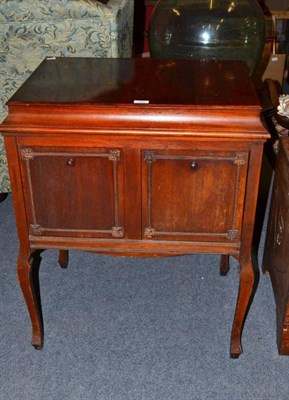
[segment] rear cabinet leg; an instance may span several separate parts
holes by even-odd
[[[226,276],[230,270],[229,257],[229,255],[225,254],[226,255],[221,255],[220,264],[220,275],[222,276]]]
[[[68,250],[61,250],[60,249],[59,254],[58,262],[62,269],[63,268],[67,268],[68,264],[69,254]]]

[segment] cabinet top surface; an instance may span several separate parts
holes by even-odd
[[[222,107],[259,107],[259,103],[251,82],[245,65],[237,61],[211,61],[143,59],[139,58],[131,59],[54,58],[44,60],[36,70],[13,96],[7,105],[28,104],[40,105],[44,104],[105,105],[112,106],[116,104],[134,107],[145,106],[149,108],[154,105],[166,107],[180,105],[186,106],[192,105],[201,107],[205,106]]]

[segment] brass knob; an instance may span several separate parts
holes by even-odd
[[[191,169],[195,170],[198,166],[197,162],[195,161],[193,161],[193,163],[192,161],[190,165]]]
[[[66,163],[67,166],[74,166],[75,165],[75,161],[71,158],[67,160]]]

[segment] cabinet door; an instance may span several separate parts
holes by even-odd
[[[226,151],[159,151],[145,150],[142,155],[142,179],[143,185],[142,189],[143,205],[142,234],[144,238],[160,240],[211,241],[226,242],[239,241],[241,232],[248,160],[248,152],[239,153]]]
[[[112,237],[119,238],[123,237],[123,170],[122,151],[118,149],[96,148],[79,148],[23,147],[20,151],[22,175],[30,235],[78,237]]]

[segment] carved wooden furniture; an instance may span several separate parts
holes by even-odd
[[[134,59],[58,59],[45,61],[8,102],[9,114],[1,129],[4,133],[14,194],[15,210],[20,246],[17,268],[20,283],[32,321],[32,343],[37,349],[43,346],[43,328],[39,297],[38,274],[40,249],[60,248],[60,265],[67,266],[67,249],[85,250],[115,255],[144,256],[165,256],[198,253],[213,253],[221,255],[221,274],[227,274],[229,267],[229,255],[240,261],[240,285],[233,326],[230,352],[232,357],[238,357],[242,351],[241,335],[246,315],[254,293],[256,276],[251,259],[251,246],[263,143],[268,136],[260,122],[260,107],[249,79],[246,67],[240,62]]]
[[[289,355],[289,265],[288,254],[289,232],[289,216],[288,212],[289,206],[289,189],[288,185],[289,179],[289,137],[283,137],[280,141],[279,151],[277,156],[276,169],[269,215],[263,261],[263,268],[264,272],[268,271],[272,282],[276,305],[277,339],[279,353],[283,355]]]

